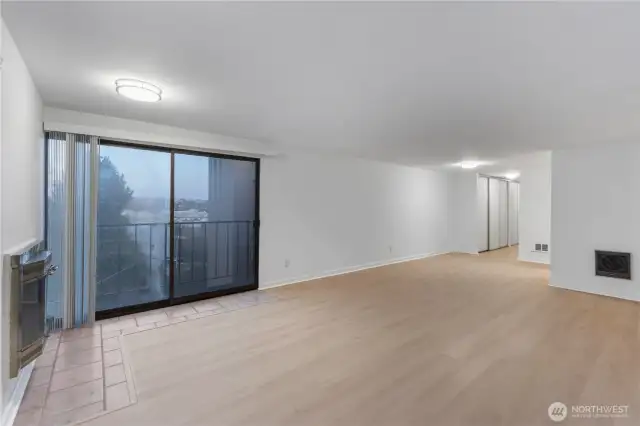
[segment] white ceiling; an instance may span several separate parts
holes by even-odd
[[[271,143],[329,150],[414,165],[434,165],[474,158],[489,161],[529,151],[587,144],[640,142],[640,4],[570,3],[302,3],[22,2],[3,2],[2,13],[47,105],[253,139]],[[166,97],[157,104],[136,103],[116,96],[113,81],[122,77],[140,78],[163,87]]]

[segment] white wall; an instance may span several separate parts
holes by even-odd
[[[4,26],[3,35],[2,107],[2,144],[1,148],[2,174],[2,248],[3,252],[22,246],[25,242],[42,237],[43,211],[43,191],[44,137],[42,127],[42,101],[10,33]]]
[[[260,203],[261,220],[260,243],[260,288],[327,275],[390,262],[448,251],[448,194],[449,174],[377,162],[288,151],[285,155],[277,148],[259,142],[232,138],[136,121],[49,108],[45,108],[44,117],[46,129],[82,133],[168,146],[211,151],[220,151],[262,157]]]
[[[262,161],[261,185],[260,286],[267,287],[390,262],[448,251],[448,174],[414,168],[361,160],[298,154],[285,156],[269,157]]]
[[[550,254],[554,249],[554,245],[550,244],[551,236],[551,210],[552,206],[551,197],[552,190],[551,181],[551,151],[529,154],[521,164],[521,169],[519,193],[520,198],[519,213],[519,260],[550,264]],[[543,253],[533,251],[536,243],[549,244],[549,252]]]
[[[0,170],[0,252],[4,254],[15,249],[21,249],[26,244],[42,238],[43,190],[43,143],[42,120],[42,101],[19,52],[6,26],[2,23],[1,28],[1,55],[3,60],[1,73]],[[8,329],[9,323],[8,284],[6,280],[9,271],[4,267],[0,301],[2,313],[0,340],[1,358],[0,366],[2,422],[7,421],[7,412],[16,407],[9,404],[16,383],[15,379],[9,381],[9,350]]]
[[[554,286],[633,300],[640,301],[640,193],[637,186],[640,181],[640,145],[616,146],[604,144],[597,148],[561,151],[554,151],[552,163],[553,200],[552,205],[552,255],[550,284]],[[595,250],[630,252],[632,263],[632,280],[626,280],[595,276]]]
[[[449,184],[448,188],[449,194],[449,251],[474,254],[478,253],[478,246],[479,236],[481,232],[480,227],[480,217],[477,198],[477,173],[474,171],[462,170],[450,173]]]

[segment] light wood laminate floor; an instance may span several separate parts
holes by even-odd
[[[123,354],[130,362],[137,398],[136,404],[88,421],[90,425],[342,426],[413,425],[526,425],[553,424],[546,411],[555,400],[571,405],[615,404],[628,405],[628,418],[584,419],[568,417],[562,424],[598,425],[640,424],[640,360],[639,311],[637,303],[547,287],[548,273],[546,266],[516,262],[514,248],[476,256],[451,254],[268,290],[275,301],[121,337]]]

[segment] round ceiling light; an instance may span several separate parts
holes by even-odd
[[[479,162],[471,161],[463,161],[457,164],[464,169],[472,169],[477,168],[480,164]]]
[[[517,179],[520,175],[520,173],[518,172],[509,172],[504,175],[504,176],[506,179],[513,180]]]
[[[116,88],[116,92],[121,95],[130,99],[143,102],[156,102],[161,100],[162,96],[162,90],[158,87],[152,84],[143,81],[132,79],[119,79],[115,81]]]

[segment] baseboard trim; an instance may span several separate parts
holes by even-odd
[[[546,265],[550,265],[550,262],[548,261],[532,260],[528,259],[524,259],[520,257],[518,257],[518,261],[526,262],[531,263],[541,264]]]
[[[5,408],[2,413],[1,421],[0,422],[2,426],[12,426],[14,422],[26,390],[27,385],[31,376],[35,363],[35,361],[29,364],[25,367],[21,369],[18,375],[16,384],[13,390]]]
[[[440,252],[436,253],[430,253],[411,256],[396,259],[388,261],[372,262],[367,264],[330,271],[321,274],[305,276],[289,280],[270,282],[260,286],[258,290],[269,289],[294,284],[330,277],[347,274],[364,270],[377,268],[391,265],[401,263],[433,257],[446,254],[450,252]]]
[[[561,285],[555,284],[550,281],[547,286],[558,289],[576,292],[593,295],[594,296],[611,298],[621,300],[629,301],[639,303],[640,299],[636,299],[629,297],[627,297],[611,294],[578,288],[568,287]]]

